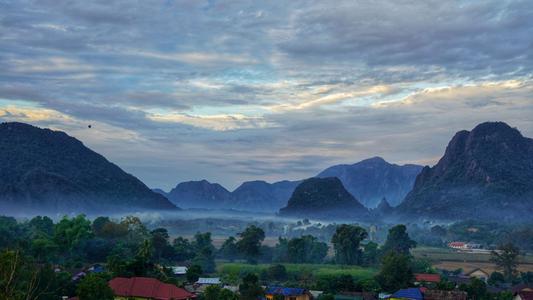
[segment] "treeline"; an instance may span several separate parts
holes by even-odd
[[[434,272],[429,262],[415,259],[409,252],[416,244],[409,235],[404,225],[396,225],[389,230],[385,242],[381,245],[367,241],[368,232],[360,226],[343,224],[336,227],[331,239],[333,255],[328,257],[329,245],[311,235],[289,238],[280,237],[274,247],[263,245],[266,232],[261,228],[252,224],[234,237],[229,237],[218,250],[213,244],[211,232],[198,233],[190,239],[179,237],[172,239],[165,228],[148,229],[138,217],[128,216],[118,220],[112,220],[106,217],[98,217],[92,221],[81,215],[73,218],[64,217],[55,224],[49,217],[36,217],[26,222],[18,222],[12,217],[0,217],[0,299],[57,299],[62,296],[79,296],[81,300],[113,299],[106,281],[117,276],[147,276],[178,285],[193,283],[203,274],[213,274],[216,270],[215,259],[231,261],[240,260],[251,264],[268,263],[272,266],[260,274],[242,273],[237,280],[239,287],[239,295],[212,288],[202,296],[206,299],[253,299],[262,292],[260,285],[294,283],[304,287],[324,290],[331,293],[345,290],[373,291],[393,291],[413,285],[415,272]],[[308,274],[289,275],[282,263],[307,264],[332,263],[342,265],[354,265],[380,269],[376,277],[359,282],[349,275],[325,279],[315,278]],[[495,255],[495,262],[503,271],[503,282],[516,280],[516,261],[508,260],[509,254],[518,255],[518,249],[509,246],[503,260]],[[98,275],[90,275],[79,281],[72,281],[72,272],[88,265],[105,262],[106,272]],[[176,279],[168,267],[181,264],[189,267],[185,279]],[[461,288],[465,290],[475,290],[479,288],[468,285]],[[441,288],[453,288],[444,284]]]

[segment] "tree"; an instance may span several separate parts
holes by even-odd
[[[65,278],[64,273],[57,273],[47,264],[35,264],[31,257],[23,255],[20,250],[11,251],[6,249],[5,251],[0,252],[0,299],[4,300],[19,299],[29,300],[46,299],[58,299],[61,295],[57,293],[63,292],[70,288],[71,278],[68,274]]]
[[[101,236],[103,227],[108,223],[111,222],[109,218],[107,217],[100,216],[93,220],[92,225],[92,229],[95,236]]]
[[[285,266],[284,266],[280,264],[275,264],[277,265],[272,265],[268,268],[266,272],[267,272],[268,279],[273,280],[278,282],[282,282],[287,280],[288,276],[287,270],[286,270]]]
[[[485,282],[483,280],[473,277],[468,285],[462,284],[460,285],[459,289],[467,292],[468,294],[469,299],[478,300],[486,299],[487,294],[487,290]]]
[[[288,254],[288,240],[285,238],[280,237],[278,238],[278,242],[276,245],[273,250],[273,261],[276,262],[287,262],[289,261]]]
[[[194,252],[191,243],[186,239],[182,237],[177,237],[173,242],[172,247],[173,245],[174,251],[175,259],[180,262],[186,261],[193,258],[194,256]]]
[[[377,265],[378,263],[378,259],[380,252],[378,248],[378,244],[374,242],[369,242],[363,245],[363,264],[366,266],[370,266]]]
[[[416,242],[411,239],[408,234],[406,226],[402,224],[394,226],[390,229],[385,243],[383,247],[383,253],[385,254],[389,252],[394,252],[406,255],[410,255],[410,249],[416,247]]]
[[[238,257],[239,252],[236,241],[235,237],[229,237],[222,245],[219,251],[219,254],[221,258],[227,259],[232,262]]]
[[[261,244],[265,237],[264,231],[260,228],[254,225],[251,225],[246,228],[244,232],[239,233],[240,240],[236,243],[239,250],[248,261],[248,262],[253,264],[257,263],[257,259],[260,255]]]
[[[30,226],[32,233],[32,235],[36,235],[40,236],[44,235],[49,237],[53,235],[54,229],[54,225],[53,220],[46,216],[36,216],[29,221],[28,225]]]
[[[506,282],[505,276],[502,273],[498,272],[492,272],[487,282],[490,285],[494,286],[498,286]]]
[[[169,236],[167,229],[163,228],[157,228],[150,232],[151,236],[151,242],[153,246],[154,251],[154,255],[157,261],[161,261],[161,259],[172,259],[174,252],[174,248],[170,245],[168,240]]]
[[[203,271],[209,273],[214,272],[215,268],[214,253],[215,249],[212,243],[211,237],[211,233],[207,232],[208,233],[197,233],[194,238],[195,238],[192,246],[195,252],[195,255],[192,261],[194,265],[195,264],[200,265]]]
[[[220,294],[222,289],[219,286],[215,285],[209,285],[205,290],[203,297],[204,300],[219,300]]]
[[[331,241],[334,247],[335,253],[335,259],[337,263],[342,264],[352,265],[361,264],[361,252],[359,248],[361,241],[367,237],[367,233],[365,229],[359,226],[343,224],[337,227],[335,234],[333,236]]]
[[[188,282],[191,283],[197,282],[199,278],[203,273],[201,266],[197,265],[192,265],[187,269],[186,276]]]
[[[413,273],[411,269],[409,256],[401,253],[389,252],[382,258],[382,266],[380,272],[376,277],[376,279],[380,285],[385,291],[389,292],[393,292],[400,289],[409,287],[413,280]]]
[[[491,256],[491,261],[497,265],[497,267],[503,271],[503,274],[507,282],[511,282],[516,275],[517,275],[518,257],[520,253],[519,249],[511,243],[507,243],[499,247],[498,251],[492,251]]]
[[[305,235],[299,238],[294,238],[289,241],[287,247],[288,253],[288,258],[289,262],[294,263],[321,263],[326,255],[327,255],[328,247],[326,243],[317,241],[317,238],[310,235]]]
[[[109,286],[105,279],[96,274],[89,274],[82,279],[78,285],[76,292],[80,300],[113,300],[114,298],[113,290]]]
[[[219,296],[218,300],[237,300],[239,299],[238,295],[237,295],[233,292],[231,290],[227,289],[223,288],[219,294]]]
[[[203,298],[205,300],[237,300],[238,296],[234,293],[228,289],[224,289],[216,285],[212,285],[207,287],[204,293]]]
[[[0,249],[9,247],[13,248],[24,242],[27,236],[27,232],[17,223],[16,219],[12,217],[0,216]]]
[[[241,284],[239,285],[240,299],[243,300],[255,300],[259,297],[263,295],[263,290],[259,284],[258,279],[258,277],[254,274],[247,274],[243,279]]]
[[[66,252],[72,250],[83,242],[87,240],[93,236],[91,228],[91,222],[83,215],[79,215],[75,217],[70,219],[66,217],[62,218],[55,226],[54,239],[57,245]]]

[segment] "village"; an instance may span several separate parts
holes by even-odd
[[[47,295],[38,299],[101,300],[115,299],[200,300],[368,300],[372,299],[411,300],[433,299],[454,300],[470,299],[529,300],[533,294],[533,274],[531,256],[522,252],[511,242],[489,250],[474,242],[449,241],[446,248],[433,248],[417,244],[410,236],[406,226],[400,224],[389,227],[385,239],[378,243],[371,241],[366,228],[352,224],[338,224],[329,242],[324,242],[311,235],[280,237],[276,243],[265,243],[265,231],[260,227],[251,224],[235,236],[231,236],[215,246],[210,232],[197,233],[191,237],[170,237],[166,228],[148,228],[138,217],[126,216],[119,220],[101,217],[90,220],[80,215],[72,218],[66,217],[55,223],[48,217],[38,217],[25,221],[18,221],[9,217],[0,217],[0,231],[5,238],[0,240],[0,287],[7,295],[6,299],[18,299],[16,295]],[[40,283],[35,285],[36,277]]]

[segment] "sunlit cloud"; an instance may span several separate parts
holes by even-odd
[[[3,2],[0,32],[0,120],[25,122],[66,131],[150,185],[169,188],[179,181],[205,178],[234,187],[244,180],[259,179],[273,180],[306,178],[335,163],[349,163],[378,154],[393,162],[431,164],[438,160],[454,131],[471,128],[482,121],[501,120],[517,127],[526,135],[533,136],[533,50],[532,20],[533,3],[526,1],[447,2],[434,0],[404,3],[382,0],[323,2],[277,1],[246,3],[236,2],[138,1],[112,0],[104,2],[38,2],[23,0]]]

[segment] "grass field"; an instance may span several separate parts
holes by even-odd
[[[308,274],[319,279],[342,275],[350,275],[357,280],[367,279],[372,277],[377,274],[378,270],[371,268],[366,268],[355,266],[344,266],[328,264],[282,264],[286,267],[288,274]],[[238,279],[240,274],[245,273],[252,273],[259,274],[270,266],[270,264],[262,264],[254,265],[243,263],[233,263],[217,262],[217,273],[227,280]]]

